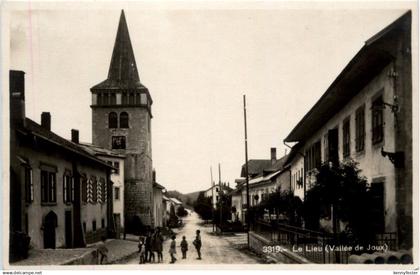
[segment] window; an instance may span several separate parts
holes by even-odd
[[[32,173],[32,169],[29,167],[24,167],[24,172],[25,190],[25,199],[26,203],[30,203],[33,202],[34,198],[34,190]]]
[[[63,177],[63,199],[64,203],[70,203],[73,201],[74,195],[74,185],[73,180],[70,174],[67,172]]]
[[[140,93],[136,93],[136,105],[140,105]]]
[[[105,228],[105,219],[102,218],[101,221],[101,227],[104,228]]]
[[[349,156],[350,154],[350,119],[348,118],[344,120],[343,125],[343,129],[342,127],[343,133],[343,156],[344,158]]]
[[[115,105],[116,103],[116,94],[115,93],[111,93],[110,96],[110,104]]]
[[[134,97],[134,93],[130,93],[129,96],[129,105],[134,105],[135,101]]]
[[[323,144],[324,148],[323,146],[324,152],[324,162],[328,162],[329,161],[329,157],[328,150],[329,152],[328,139],[328,133],[326,133],[323,138]]]
[[[120,115],[120,128],[129,128],[129,118],[128,113],[124,112],[123,111]]]
[[[356,152],[359,152],[364,150],[365,140],[365,107],[363,104],[356,112],[355,122],[356,126],[356,148]]]
[[[109,112],[108,123],[108,127],[111,128],[118,128],[118,118],[116,113],[115,112],[111,112],[110,114]]]
[[[87,203],[88,201],[88,186],[87,179],[85,174],[82,174],[81,177],[81,191],[82,201],[83,203]]]
[[[115,200],[119,200],[120,198],[120,188],[119,187],[115,187],[115,192],[114,190],[115,196]]]
[[[96,231],[96,221],[94,221],[96,220],[92,221],[92,230],[95,231]]]
[[[98,93],[97,96],[97,105],[102,105],[102,93]]]
[[[127,98],[127,93],[122,93],[122,104],[124,105],[128,103]]]
[[[113,136],[112,139],[112,149],[126,149],[126,141],[125,136]]]
[[[318,168],[321,166],[321,142],[319,141],[315,143],[307,150],[306,149],[305,156],[305,166],[307,167],[307,171],[309,171],[313,169]]]
[[[102,98],[103,102],[103,105],[108,105],[109,103],[109,94],[108,93],[104,93],[103,96],[103,100]]]
[[[383,141],[383,105],[382,96],[380,96],[372,102],[372,144],[376,144]]]
[[[42,170],[41,171],[41,202],[44,203],[56,203],[56,173],[54,172],[50,172]]]
[[[116,170],[115,173],[118,174],[119,174],[119,170],[120,166],[119,168],[119,162],[117,161],[118,162],[114,162],[114,166]]]
[[[83,230],[85,234],[86,232],[86,222],[83,222]]]

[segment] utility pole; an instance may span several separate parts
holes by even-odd
[[[210,165],[211,181],[212,195],[211,200],[212,216],[212,230],[214,233],[215,229],[215,225],[214,218],[215,220],[214,209],[214,204],[213,206],[214,200],[214,183],[212,173],[212,168]]]
[[[221,193],[222,195],[221,177],[221,172],[220,163],[218,164],[219,180],[219,192],[218,196],[219,200],[219,206],[220,218],[219,222],[220,226],[220,232],[222,232],[222,198]]]
[[[246,102],[246,95],[243,95],[243,100],[244,116],[244,120],[245,140],[245,166],[246,186],[246,197],[247,203],[246,216],[247,240],[247,244],[249,248],[249,231],[250,227],[249,212],[249,208],[250,204],[249,199],[249,186],[248,165],[248,150],[247,129],[247,123]]]

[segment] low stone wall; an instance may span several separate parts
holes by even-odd
[[[270,242],[270,241],[254,232],[250,231],[249,236],[250,248],[258,254],[263,254],[265,255],[277,263],[295,264],[312,263],[304,258],[290,251],[285,248],[280,246],[280,252],[270,252],[264,253],[264,247],[274,246],[278,245]]]

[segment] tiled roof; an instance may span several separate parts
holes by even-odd
[[[113,157],[121,158],[125,158],[125,155],[117,153],[109,149],[104,148],[88,143],[79,143],[80,146],[87,151],[92,154],[97,155]]]
[[[333,116],[339,111],[356,95],[379,73],[391,62],[392,62],[399,53],[395,50],[399,47],[395,45],[403,33],[411,34],[411,11],[408,11],[384,29],[365,42],[365,44],[340,73],[337,77],[311,109],[305,115],[293,129],[285,139],[284,142],[294,142],[305,141],[312,134],[314,129],[319,129]]]
[[[93,154],[90,153],[85,150],[79,145],[63,138],[56,134],[51,131],[44,128],[40,125],[29,118],[25,118],[24,126],[21,126],[18,130],[28,133],[43,139],[48,142],[52,143],[60,147],[65,150],[69,151],[76,154],[80,156],[91,160],[97,163],[105,166],[109,168],[113,168],[105,162],[99,159]]]

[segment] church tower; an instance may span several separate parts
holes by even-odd
[[[91,88],[92,98],[92,140],[94,145],[110,149],[115,152],[126,156],[124,168],[125,177],[124,208],[127,232],[132,232],[142,225],[154,226],[153,213],[153,190],[152,167],[151,136],[151,121],[152,115],[151,111],[152,99],[148,90],[140,81],[126,21],[123,10],[121,14],[116,38],[107,79]]]

